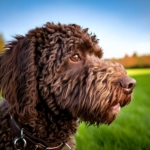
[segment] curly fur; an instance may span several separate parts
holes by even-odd
[[[42,27],[31,30],[24,36],[17,36],[15,41],[13,41],[6,45],[6,50],[0,57],[0,88],[4,99],[0,104],[0,149],[13,149],[12,137],[13,137],[8,120],[10,113],[18,124],[29,131],[35,136],[49,142],[63,141],[67,140],[73,149],[75,149],[75,143],[72,137],[72,135],[76,132],[79,120],[83,120],[90,124],[96,124],[98,125],[102,123],[110,124],[115,118],[117,114],[111,111],[111,107],[118,103],[123,106],[130,102],[131,98],[131,94],[126,94],[120,86],[120,80],[127,76],[126,72],[122,65],[101,59],[102,55],[102,50],[98,45],[98,41],[95,35],[88,34],[88,29],[83,29],[79,26],[74,24],[64,25],[60,24],[48,23]],[[71,62],[70,57],[74,54],[79,54],[81,59],[79,62]]]

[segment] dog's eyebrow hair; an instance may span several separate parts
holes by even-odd
[[[100,58],[103,56],[103,52],[102,48],[98,47],[97,48],[89,49],[88,52],[95,55],[96,56]]]
[[[100,58],[102,57],[103,53],[101,49],[98,51],[94,51],[94,54]]]
[[[79,50],[81,50],[81,52],[86,53],[93,54],[98,57],[101,58],[103,55],[103,50],[97,43],[93,43],[89,45],[88,44],[90,43],[86,44],[88,43],[83,43],[79,46]]]

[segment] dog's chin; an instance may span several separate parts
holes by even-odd
[[[103,118],[101,123],[108,124],[108,125],[112,123],[116,118],[120,112],[121,108],[120,103],[118,103],[114,105],[107,110],[107,113],[103,116],[104,120]]]
[[[117,103],[111,106],[108,110],[104,116],[105,116],[104,119],[105,117],[104,121],[103,118],[101,123],[108,124],[112,123],[116,118],[119,114],[121,110],[121,108],[125,106],[131,102],[131,95],[129,96],[125,99],[124,100]]]

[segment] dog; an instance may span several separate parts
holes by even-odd
[[[102,59],[103,51],[99,45],[96,36],[88,33],[88,28],[83,29],[79,25],[73,24],[66,25],[61,23],[56,24],[48,22],[41,27],[30,30],[25,36],[16,36],[14,41],[12,41],[5,46],[5,52],[0,55],[0,87],[3,98],[0,104],[0,150],[27,149],[35,149],[40,150],[44,149],[63,150],[67,149],[74,150],[75,148],[75,141],[73,137],[77,130],[80,121],[84,121],[90,125],[94,124],[98,125],[102,124],[109,124],[113,122],[120,111],[120,108],[128,104],[131,100],[133,90],[136,84],[135,80],[127,75],[127,72],[121,64]]]

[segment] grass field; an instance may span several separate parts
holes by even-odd
[[[103,125],[102,124],[99,128],[92,126],[88,127],[83,123],[79,126],[77,134],[75,136],[77,142],[77,146],[76,150],[130,150],[150,150],[150,69],[130,69],[132,70],[128,70],[129,75],[130,75],[136,79],[137,83],[137,84],[134,91],[133,98],[132,102],[126,107],[122,108],[121,112],[117,119],[110,125],[109,126]]]
[[[141,69],[128,69],[127,71],[129,75],[133,76],[137,75],[150,74],[150,68],[145,68]]]

